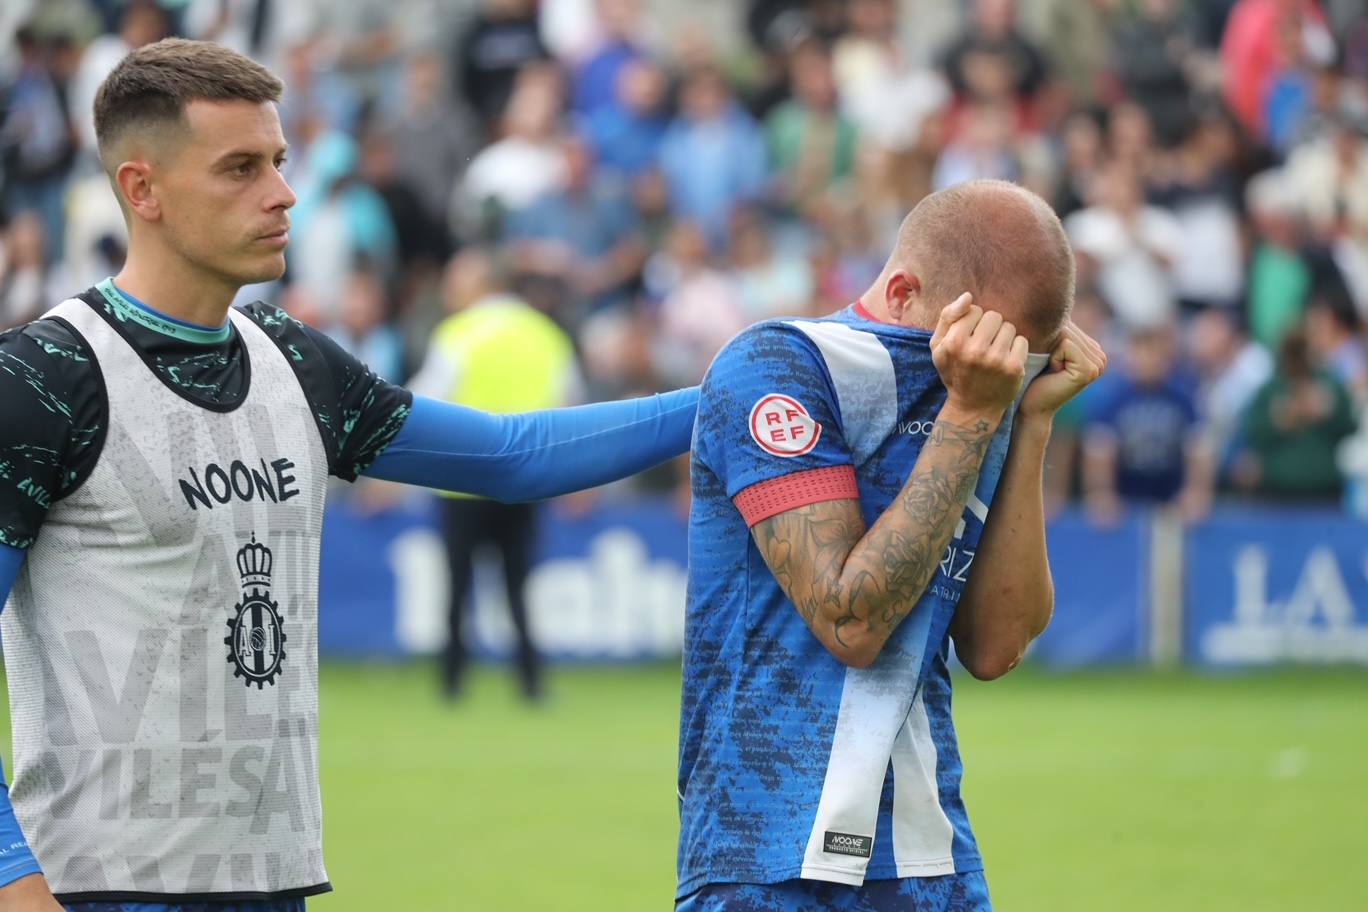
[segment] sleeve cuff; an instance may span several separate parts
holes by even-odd
[[[0,863],[0,888],[7,886],[20,878],[34,874],[43,874],[42,870],[36,859],[26,848],[21,857],[16,857]]]
[[[848,464],[797,472],[751,485],[736,494],[732,500],[749,527],[781,513],[800,507],[826,501],[859,498],[854,467]]]

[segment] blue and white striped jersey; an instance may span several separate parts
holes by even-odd
[[[689,575],[678,781],[681,815],[677,895],[682,897],[708,883],[771,883],[800,877],[856,885],[867,879],[922,877],[982,869],[981,860],[959,792],[961,765],[951,713],[947,629],[971,567],[1009,444],[1011,413],[1004,420],[985,459],[976,490],[932,581],[870,669],[846,668],[825,650],[781,590],[751,539],[749,525],[802,504],[858,495],[867,524],[872,524],[901,490],[947,394],[931,361],[930,332],[873,321],[857,305],[825,319],[772,321],[756,325],[735,337],[717,357],[704,381],[694,435]],[[1039,372],[1047,358],[1032,355],[1031,372]]]

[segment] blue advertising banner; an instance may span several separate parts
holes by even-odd
[[[614,661],[678,656],[682,648],[687,559],[684,514],[674,501],[662,498],[599,505],[578,514],[559,504],[543,507],[534,567],[526,593],[534,636],[546,654],[563,659]],[[378,657],[433,653],[445,643],[448,595],[447,572],[432,499],[420,495],[396,509],[367,514],[342,497],[330,503],[325,519],[321,586],[320,653],[328,657]],[[1057,603],[1052,626],[1033,648],[1032,660],[1059,667],[1135,661],[1142,656],[1145,633],[1147,525],[1137,514],[1110,530],[1097,530],[1072,513],[1052,523],[1049,534],[1056,573]],[[472,649],[487,654],[506,654],[513,640],[498,565],[493,559],[477,563],[470,632]]]
[[[1148,640],[1150,527],[1147,514],[1132,509],[1115,527],[1100,528],[1087,521],[1079,511],[1066,512],[1052,520],[1046,533],[1056,594],[1055,612],[1048,628],[1031,647],[1030,660],[1058,669],[1143,661]]]
[[[559,504],[543,506],[534,562],[526,592],[530,623],[536,640],[550,657],[590,660],[625,660],[679,655],[682,648],[686,574],[685,518],[670,500],[661,499],[597,506],[578,514]],[[420,495],[393,509],[369,514],[342,497],[330,501],[325,517],[321,567],[320,654],[335,657],[378,657],[433,653],[446,642],[449,587],[445,552],[438,532],[435,501]],[[478,653],[507,653],[513,637],[496,556],[475,562],[475,592],[468,629],[471,648]]]
[[[1352,662],[1368,664],[1368,524],[1331,512],[1261,509],[1223,510],[1188,532],[1186,546],[1184,649],[1187,661],[1210,666],[1230,666],[1294,661],[1316,663]]]

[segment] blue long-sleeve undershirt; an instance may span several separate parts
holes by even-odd
[[[690,444],[699,390],[692,388],[650,397],[510,415],[494,415],[432,399],[415,397],[412,412],[394,439],[363,474],[374,478],[478,495],[506,502],[539,500],[595,486],[639,472],[686,451]]]
[[[2,765],[0,765],[0,887],[29,874],[41,873],[41,869],[31,851],[17,821],[5,782]],[[5,604],[25,558],[25,551],[5,545],[0,545],[0,608]]]

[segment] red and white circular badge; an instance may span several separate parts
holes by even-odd
[[[816,446],[821,434],[822,426],[811,417],[805,407],[795,399],[785,395],[773,393],[764,396],[754,405],[749,418],[751,435],[763,450],[773,455],[786,458],[799,456],[808,453]]]

